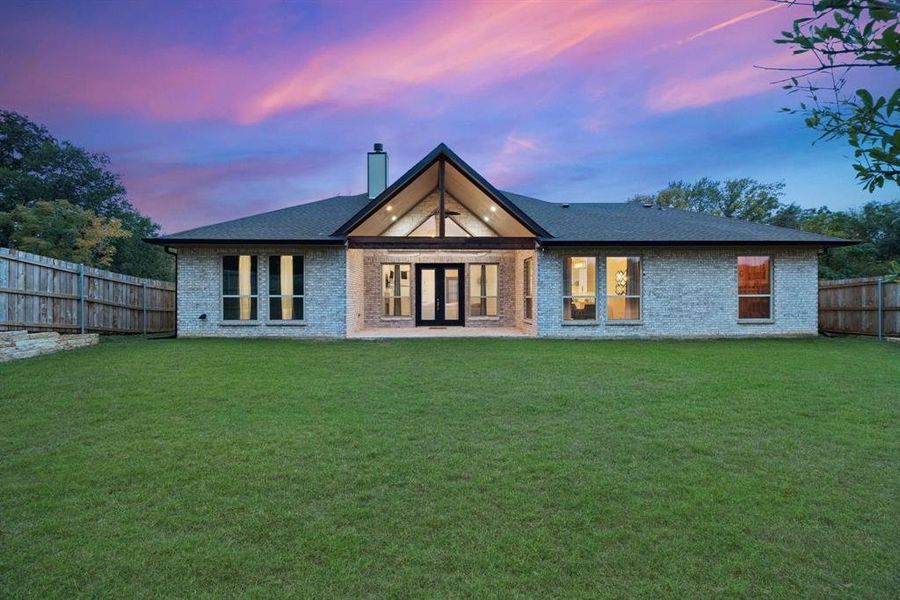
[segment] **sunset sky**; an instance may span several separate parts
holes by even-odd
[[[365,191],[365,153],[375,141],[386,144],[394,179],[440,142],[445,142],[498,187],[557,201],[624,201],[633,194],[653,192],[674,179],[749,177],[787,183],[785,199],[806,206],[852,207],[871,199],[896,198],[896,187],[870,196],[855,183],[846,142],[809,144],[816,138],[799,117],[780,114],[778,108],[798,102],[770,83],[776,76],[753,67],[800,65],[787,48],[771,42],[802,10],[762,1],[552,2],[330,2],[304,3],[15,2],[0,0],[0,108],[20,112],[47,126],[58,137],[110,156],[113,170],[122,176],[132,202],[169,232],[330,196]]]

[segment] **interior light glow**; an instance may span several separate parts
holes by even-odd
[[[395,215],[396,216],[392,216],[391,219],[392,221],[396,221],[397,220],[397,216]]]
[[[393,208],[391,205],[388,205],[386,208],[387,211],[390,212],[394,209]]]
[[[487,222],[489,221],[489,218],[486,214],[483,218],[484,221]]]
[[[491,212],[496,212],[497,210],[496,206],[492,205],[490,208]]]

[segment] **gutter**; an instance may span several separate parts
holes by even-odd
[[[819,241],[805,240],[801,241],[773,240],[665,240],[643,241],[630,240],[626,241],[604,240],[597,241],[587,240],[562,240],[542,238],[538,240],[540,245],[546,247],[611,246],[702,246],[706,247],[713,246],[777,246],[822,247],[826,248],[855,245],[861,242],[855,240],[823,240]]]
[[[344,239],[250,239],[214,239],[192,238],[172,238],[161,237],[157,238],[143,238],[143,241],[150,244],[161,245],[169,247],[175,247],[185,245],[223,245],[311,245],[334,246],[342,246],[346,243]]]

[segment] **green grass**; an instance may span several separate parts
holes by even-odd
[[[900,346],[853,339],[627,342],[445,339],[429,340],[314,342],[262,340],[111,340],[93,348],[0,365],[0,597],[386,596],[815,597],[898,597],[900,579]]]

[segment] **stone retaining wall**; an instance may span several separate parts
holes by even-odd
[[[49,353],[95,345],[99,342],[99,334],[94,333],[88,334],[66,334],[62,335],[57,332],[49,332],[29,333],[25,331],[12,331],[8,332],[0,332],[0,363],[21,358],[26,358]]]

